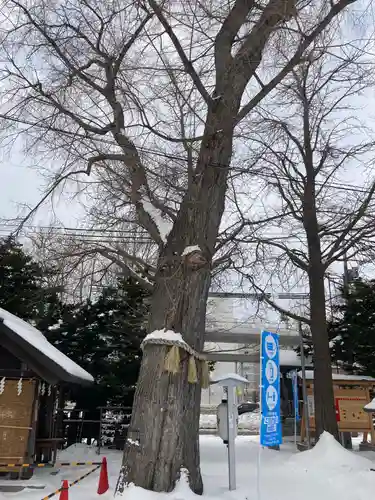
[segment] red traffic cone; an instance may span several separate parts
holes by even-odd
[[[61,490],[59,499],[62,500],[68,500],[68,499],[69,493],[68,495],[69,488],[69,484],[67,480],[63,480],[63,482]]]
[[[107,462],[106,457],[103,457],[100,472],[98,488],[97,492],[99,495],[103,494],[108,491],[109,487],[108,476],[107,466]],[[64,499],[67,500],[69,499]]]

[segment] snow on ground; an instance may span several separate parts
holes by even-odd
[[[256,434],[259,432],[260,416],[259,410],[254,412],[248,413],[243,414],[238,417],[238,426],[239,430],[245,430]],[[200,414],[200,429],[204,430],[205,429],[217,429],[217,418],[216,414]]]
[[[339,469],[346,469],[349,471],[356,470],[356,471],[370,468],[373,464],[368,459],[343,448],[329,433],[325,432],[320,438],[319,445],[310,450],[303,453],[296,454],[290,458],[288,462],[290,465],[299,469],[307,470],[311,471],[317,469],[318,471],[324,468],[331,469],[336,467]]]
[[[205,488],[203,500],[368,500],[373,496],[375,481],[375,472],[370,471],[371,466],[375,468],[375,454],[346,451],[326,434],[312,451],[297,453],[292,442],[285,443],[279,452],[260,448],[258,436],[239,436],[236,441],[237,479],[237,491],[228,492],[227,451],[221,440],[215,436],[201,436],[201,454],[202,472]],[[69,500],[108,500],[112,498],[121,461],[121,452],[104,450],[108,460],[109,478],[111,491],[98,498],[96,492],[99,473],[96,472],[69,490]],[[48,470],[37,470],[34,477],[35,482],[43,482],[47,485],[44,490],[26,490],[16,493],[0,493],[0,500],[39,500],[59,487],[62,479],[73,480],[91,468],[70,467],[62,469],[56,476],[52,476]],[[157,494],[133,487],[127,488],[121,499],[132,500],[200,500],[187,487],[186,480],[182,480],[171,494]],[[82,445],[68,448],[60,454],[60,459],[69,460],[98,460],[95,449]],[[258,496],[257,479],[258,463],[260,463],[259,488],[260,494]]]

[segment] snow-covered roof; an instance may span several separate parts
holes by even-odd
[[[289,349],[280,349],[280,354],[279,352],[280,360],[280,365],[283,366],[301,367],[301,359],[297,352],[293,350]],[[306,358],[305,362],[307,366],[311,366],[312,364],[310,357]]]
[[[247,379],[236,373],[225,373],[223,374],[222,374],[211,377],[211,383],[215,384],[217,383],[219,384],[225,382],[223,381],[234,382],[232,383],[238,382],[242,384],[248,384],[249,382]]]
[[[299,346],[299,332],[295,329],[283,329],[279,328],[275,325],[264,325],[253,323],[250,326],[249,322],[227,321],[216,321],[210,320],[206,327],[205,336],[206,341],[229,343],[229,342],[248,344],[261,342],[260,341],[261,332],[265,330],[278,333],[280,342],[281,345],[290,346]]]
[[[61,352],[52,345],[48,341],[44,335],[30,324],[5,310],[0,307],[0,343],[24,362],[34,371],[40,376],[51,383],[56,383],[62,381],[80,383],[92,383],[94,380],[90,374]]]
[[[351,381],[368,381],[375,382],[375,378],[369,376],[357,375],[352,375],[342,374],[332,373],[332,377],[334,381],[346,381],[344,380]],[[311,370],[306,370],[305,375],[307,380],[312,380],[314,377],[314,372]],[[302,372],[297,373],[300,377],[302,376]]]

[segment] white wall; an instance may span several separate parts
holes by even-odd
[[[208,302],[207,313],[207,323],[216,324],[220,329],[220,324],[231,323],[233,322],[233,300],[229,299],[215,298],[210,298]],[[213,385],[210,388],[202,390],[201,405],[218,405],[221,401],[223,394],[223,388]],[[215,365],[214,375],[221,375],[227,373],[236,373],[236,363],[227,363],[217,362]],[[205,343],[205,350],[231,350],[237,347],[235,344],[211,343]]]

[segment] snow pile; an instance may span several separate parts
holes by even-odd
[[[255,433],[258,432],[260,423],[260,415],[259,411],[253,411],[255,412],[242,414],[238,418],[238,429],[244,430],[251,431]],[[217,418],[216,414],[200,414],[200,429],[217,429]]]
[[[367,470],[371,461],[363,460],[361,453],[345,451],[329,436],[322,436],[321,442],[310,452],[297,453],[293,443],[287,442],[281,446],[281,452],[259,448],[259,436],[239,436],[236,440],[236,463],[237,491],[228,492],[228,451],[221,439],[215,436],[200,436],[201,463],[204,486],[204,493],[200,500],[367,500],[372,498],[375,484],[375,473]],[[108,500],[113,498],[122,460],[122,453],[115,450],[103,450],[103,455],[95,457],[95,461],[107,456],[109,477],[110,491],[98,498],[97,491],[99,471],[92,474],[69,489],[69,500]],[[63,478],[72,482],[92,467],[61,467],[56,476],[51,474],[49,469],[36,469],[33,482],[43,483],[46,487],[42,490],[26,489],[17,493],[0,492],[0,500],[39,500],[59,488]],[[188,488],[186,473],[183,474],[172,493],[154,493],[132,485],[125,490],[122,496],[114,497],[127,500],[199,500]],[[81,461],[82,454],[91,456],[93,450],[90,446],[78,445],[69,448],[58,455],[58,461]],[[296,464],[304,462],[310,469],[296,468]],[[346,467],[337,468],[337,463],[351,466],[350,470]],[[326,460],[325,453],[329,455]]]
[[[128,500],[183,500],[198,499],[203,497],[194,494],[189,487],[188,472],[182,469],[180,478],[177,482],[175,488],[172,492],[168,493],[157,493],[149,491],[139,487],[134,486],[134,484],[129,485],[124,491],[122,495],[118,495],[118,497],[125,498]]]
[[[365,411],[371,412],[375,412],[375,398],[364,407]]]
[[[370,469],[373,465],[371,461],[366,458],[362,457],[355,453],[347,450],[338,443],[330,433],[324,432],[321,436],[317,444],[312,449],[293,456],[288,462],[292,466],[306,470],[317,470],[322,472],[328,470],[338,470],[343,469],[351,471],[365,471]]]
[[[214,414],[201,414],[200,417],[200,429],[216,429],[217,427],[217,416]]]
[[[78,444],[74,444],[63,450],[59,451],[59,460],[64,462],[75,461],[81,462],[90,461],[96,461],[100,460],[97,454],[97,447],[81,443],[76,443]]]
[[[259,410],[256,410],[256,411],[248,413],[243,414],[239,416],[238,428],[243,429],[255,431],[259,431],[260,423],[260,418],[261,418]]]

